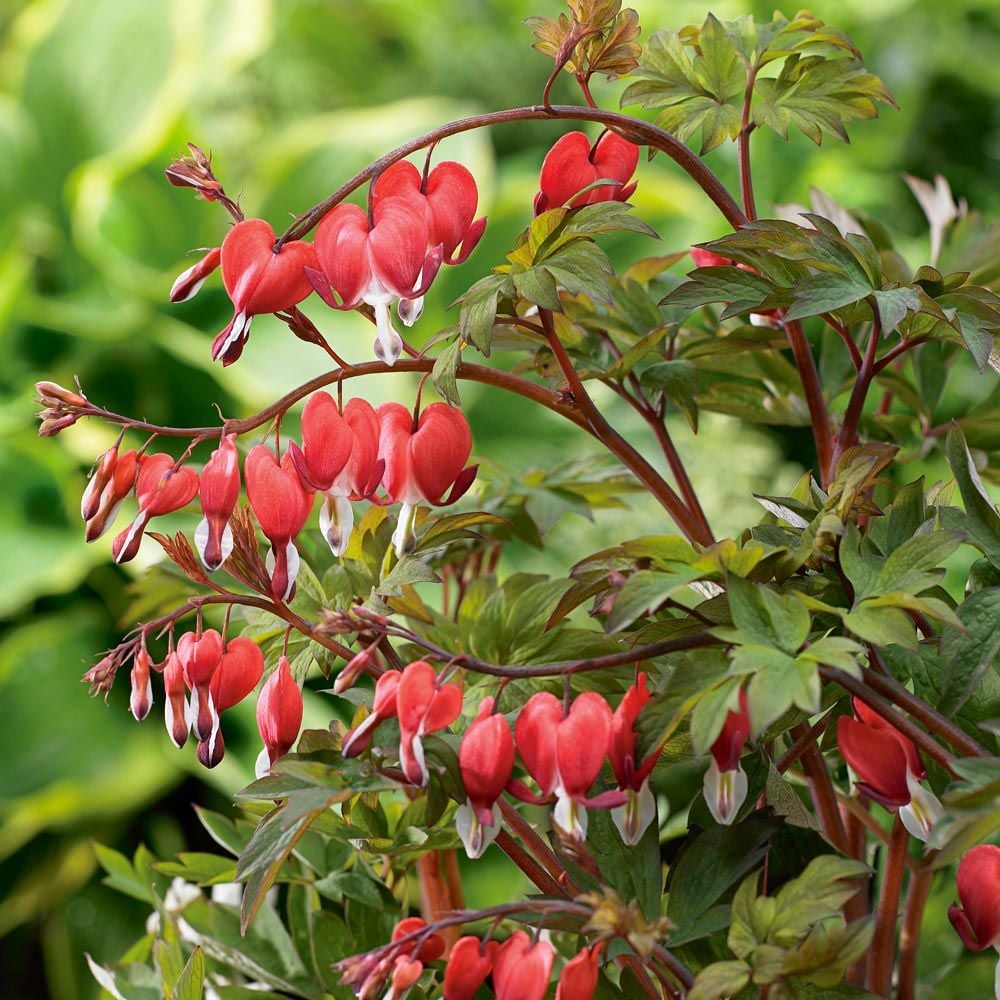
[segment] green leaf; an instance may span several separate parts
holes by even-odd
[[[179,978],[173,991],[168,995],[167,1000],[201,1000],[204,994],[204,985],[205,965],[203,952],[200,946],[196,946],[192,952]]]
[[[689,361],[681,359],[659,362],[644,370],[639,377],[640,384],[654,403],[664,400],[668,401],[684,414],[693,432],[698,433],[698,412],[697,399],[699,383],[697,367]]]
[[[804,603],[794,593],[782,595],[765,586],[752,583],[731,573],[727,578],[727,595],[735,631],[723,629],[715,631],[723,638],[730,641],[773,647],[791,653],[796,653],[808,636],[810,628],[810,614]]]
[[[136,870],[126,857],[113,849],[94,843],[93,848],[98,861],[109,875],[102,881],[111,888],[151,905],[155,902],[151,885],[144,882],[139,876]]]
[[[456,339],[439,353],[434,363],[431,374],[432,381],[439,394],[453,406],[457,407],[461,404],[456,375],[457,370],[461,357],[461,341]]]
[[[785,320],[795,320],[818,315],[861,301],[871,293],[872,286],[849,277],[830,273],[820,273],[804,279],[794,286],[792,293],[792,303],[785,314]]]
[[[723,318],[751,311],[761,306],[774,292],[774,287],[768,279],[750,271],[732,266],[724,265],[698,268],[689,276],[688,280],[680,285],[662,300],[661,305],[674,305],[694,309],[707,304],[721,302],[729,304]]]
[[[486,276],[475,283],[455,304],[460,304],[459,323],[459,331],[461,339],[477,348],[484,356],[489,356],[492,331],[496,317],[498,300],[510,284],[510,278],[505,274]]]
[[[956,423],[949,432],[946,441],[946,455],[959,488],[968,518],[968,529],[972,541],[996,568],[1000,569],[1000,516],[984,488],[960,427]]]
[[[997,666],[1000,649],[1000,588],[990,588],[971,594],[956,610],[965,631],[949,626],[944,627],[941,635],[940,650],[944,663],[941,680],[941,699],[938,708],[950,717],[967,702],[986,673]]]
[[[648,615],[674,593],[704,576],[703,571],[687,566],[677,565],[668,572],[647,570],[641,570],[631,575],[616,596],[614,606],[606,621],[606,633],[612,635],[622,631],[639,619]]]
[[[963,537],[960,533],[951,531],[933,531],[910,538],[892,552],[868,588],[860,594],[856,594],[856,598],[899,591],[916,594],[937,584],[943,574],[943,570],[937,567],[955,551]]]
[[[908,313],[919,311],[922,303],[919,294],[912,288],[903,286],[899,288],[874,291],[873,296],[877,304],[882,327],[882,334],[886,335],[896,329]]]
[[[750,968],[745,962],[738,960],[713,962],[699,971],[692,986],[686,995],[689,1000],[723,1000],[737,995],[750,982]]]

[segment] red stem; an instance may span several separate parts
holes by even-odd
[[[756,219],[756,212],[752,181],[749,147],[750,136],[755,128],[755,124],[750,121],[751,105],[755,80],[759,67],[755,65],[749,72],[745,90],[741,121],[741,127],[738,137],[738,147],[741,197],[745,213],[749,221]]]
[[[878,996],[890,997],[895,947],[897,917],[910,836],[897,814],[894,821],[887,852],[875,921],[875,931],[869,955],[868,977],[867,988]]]
[[[881,333],[881,323],[877,308],[873,304],[874,318],[873,325],[865,355],[845,411],[840,433],[831,460],[829,475],[833,478],[834,468],[841,455],[858,441],[858,427],[870,386],[876,372],[876,362]]]
[[[810,789],[821,827],[828,841],[842,853],[848,853],[848,843],[847,836],[830,776],[823,758],[814,740],[809,740],[802,751],[801,761]],[[802,723],[792,728],[791,732],[799,739],[815,735],[806,724]]]
[[[911,873],[904,909],[904,915],[900,938],[900,956],[897,989],[897,1000],[916,1000],[916,979],[918,950],[923,913],[930,891],[933,875],[933,859],[938,852],[929,852],[920,868]]]
[[[826,485],[832,478],[833,474],[831,458],[832,454],[833,434],[831,419],[815,360],[804,332],[799,321],[783,322],[788,340],[802,383],[811,419],[814,440],[822,484]]]

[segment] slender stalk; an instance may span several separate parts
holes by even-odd
[[[707,526],[700,524],[678,495],[640,453],[614,430],[590,397],[553,325],[549,310],[539,309],[539,316],[549,344],[576,402],[588,421],[591,432],[635,474],[667,510],[689,539],[708,545],[713,541],[710,532],[706,534]]]
[[[756,77],[759,67],[755,65],[749,72],[744,95],[741,118],[741,126],[737,141],[738,147],[741,197],[745,214],[749,220],[754,220],[756,216],[749,151],[750,145],[750,137],[756,126],[750,121],[752,96]]]
[[[877,308],[873,303],[874,320],[865,355],[845,410],[842,424],[831,461],[834,466],[844,451],[855,444],[858,438],[858,426],[872,381],[877,373],[876,363],[881,334],[881,321]]]
[[[285,242],[303,238],[334,207],[355,190],[394,163],[447,137],[483,127],[529,120],[569,120],[597,122],[617,131],[629,140],[664,152],[692,177],[735,229],[747,223],[746,217],[722,183],[701,159],[669,133],[641,119],[597,108],[557,105],[552,106],[536,105],[479,114],[442,125],[396,148],[365,168],[321,202],[298,217],[275,243],[276,252]]]
[[[909,835],[897,814],[894,821],[887,852],[875,921],[875,932],[869,954],[867,989],[879,996],[889,998],[891,991],[896,935],[897,916],[905,869],[904,859],[908,853]]]
[[[542,838],[510,803],[501,798],[498,803],[503,820],[542,866],[550,877],[554,880],[559,888],[559,892],[572,897],[577,895],[582,891],[570,877],[556,855]]]
[[[852,364],[856,371],[860,371],[863,361],[861,354],[848,329],[832,313],[824,313],[821,317],[840,337],[847,349],[851,358]]]
[[[497,835],[494,842],[517,866],[541,892],[556,896],[565,895],[564,891],[550,874],[526,851],[514,839],[507,831],[501,830]]]
[[[814,745],[829,725],[830,715],[824,715],[813,727],[807,727],[803,724],[802,730],[792,745],[776,763],[776,769],[781,773],[787,771],[805,752],[810,745]]]
[[[897,1000],[916,1000],[917,961],[919,941],[923,914],[929,894],[933,877],[933,858],[938,852],[929,852],[922,865],[911,874],[904,909],[904,915],[900,938],[900,955],[897,986]]]
[[[807,779],[822,830],[831,844],[844,854],[848,852],[847,835],[837,803],[836,796],[828,770],[821,754],[814,740],[810,740],[806,744],[801,755],[801,763]],[[801,723],[790,731],[799,739],[812,735],[811,731],[805,723]]]
[[[691,480],[662,419],[656,413],[649,413],[646,419],[659,443],[686,505],[704,533],[710,541],[714,539],[712,531]]]
[[[822,484],[826,485],[833,477],[832,449],[833,443],[833,432],[829,409],[825,399],[816,363],[801,324],[797,321],[786,322],[782,321],[801,381],[810,415],[817,458]]]

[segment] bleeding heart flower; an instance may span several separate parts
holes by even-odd
[[[598,968],[600,955],[604,942],[598,942],[593,946],[580,952],[564,966],[559,978],[555,1000],[591,1000],[596,990],[598,979]]]
[[[400,730],[400,763],[408,781],[416,785],[426,786],[429,776],[426,767],[422,739],[426,735],[447,728],[461,713],[463,699],[461,689],[455,684],[447,683],[439,685],[437,675],[432,666],[425,661],[416,661],[406,666],[400,676],[395,698]]]
[[[562,136],[551,148],[544,159],[540,176],[540,190],[534,200],[535,215],[563,205],[575,208],[606,201],[627,201],[636,188],[636,183],[628,183],[637,166],[639,153],[637,146],[611,132],[606,132],[593,147],[584,132],[574,131]],[[580,195],[582,190],[601,180],[609,180],[615,183],[597,186]]]
[[[494,963],[493,981],[496,1000],[542,1000],[547,990],[554,958],[554,947],[547,941],[541,940],[533,941],[525,931],[516,931],[498,949]]]
[[[144,645],[136,652],[130,676],[131,685],[130,704],[130,710],[136,721],[141,721],[148,715],[153,703],[151,679],[151,672],[152,662]]]
[[[387,403],[378,408],[380,427],[379,457],[384,464],[382,482],[390,501],[403,504],[393,539],[398,555],[402,556],[413,543],[413,518],[417,505],[422,502],[442,507],[453,503],[467,491],[475,477],[477,466],[464,467],[471,451],[471,434],[467,421],[460,411],[444,403],[432,403],[423,410],[415,422],[412,413],[398,403]],[[449,488],[448,497],[441,499]]]
[[[422,962],[404,955],[396,958],[394,962],[390,979],[390,989],[384,1000],[400,1000],[419,979],[422,974],[424,966]]]
[[[197,494],[199,486],[199,476],[193,469],[182,467],[174,469],[176,459],[165,453],[152,454],[141,457],[136,486],[136,494],[139,511],[131,525],[116,536],[112,546],[112,553],[116,563],[123,563],[132,559],[138,552],[146,525],[151,517],[170,513],[183,507],[192,501]]]
[[[751,731],[746,692],[742,688],[739,695],[739,711],[730,710],[727,714],[722,730],[710,749],[712,760],[704,778],[704,791],[706,803],[717,823],[730,826],[746,798],[748,783],[740,762],[744,745]]]
[[[425,178],[412,163],[404,160],[391,165],[376,178],[372,185],[372,206],[377,207],[380,201],[392,197],[403,197],[420,206],[425,215],[428,229],[427,252],[433,255],[440,246],[444,264],[455,265],[465,261],[480,240],[486,225],[485,216],[474,221],[478,198],[476,182],[471,173],[462,165],[452,161],[440,162]],[[422,314],[424,298],[420,297],[400,299],[397,309],[400,319],[408,326],[412,326]]]
[[[444,977],[443,994],[444,1000],[472,1000],[492,970],[499,945],[497,941],[482,942],[479,938],[470,935],[461,937],[453,946],[449,955]]]
[[[411,956],[423,963],[429,963],[441,958],[445,951],[445,939],[439,934],[435,932],[402,944],[397,954]],[[427,921],[420,917],[407,917],[397,923],[392,934],[392,941],[397,942],[428,927]]]
[[[303,707],[302,694],[292,675],[288,658],[282,654],[276,668],[265,683],[259,695],[256,710],[257,724],[264,746],[256,762],[256,775],[262,778],[278,759],[289,752],[298,736],[302,721]]]
[[[135,486],[139,460],[137,451],[131,450],[119,455],[117,443],[101,456],[81,500],[81,514],[85,522],[87,542],[91,542],[102,536],[112,524],[124,500],[132,491]]]
[[[196,548],[204,565],[211,571],[218,569],[232,553],[233,537],[229,521],[238,501],[241,485],[238,454],[235,444],[235,435],[231,434],[222,438],[219,448],[213,451],[201,474],[199,492],[201,508],[204,516],[195,531],[194,538]]]
[[[974,951],[979,951],[992,946],[1000,949],[1000,847],[993,845],[979,845],[968,851],[960,860],[957,872],[957,886],[960,905],[952,905],[948,910],[949,919],[967,948]]]
[[[509,724],[504,716],[493,712],[494,699],[489,697],[481,701],[477,717],[464,733],[459,750],[459,765],[468,801],[459,806],[455,818],[456,829],[463,842],[468,856],[473,859],[480,857],[499,832],[500,822],[495,805],[511,776],[515,755],[514,743]]]
[[[395,299],[409,299],[423,295],[441,264],[440,245],[428,253],[428,223],[421,206],[403,197],[385,197],[373,209],[372,219],[358,206],[344,203],[337,206],[324,218],[317,230],[315,244],[319,270],[309,269],[307,275],[318,293],[334,309],[354,309],[363,302],[374,308],[377,331],[374,354],[388,365],[394,364],[402,349],[402,341],[392,326],[389,309]],[[331,292],[331,288],[343,300],[339,303]]]
[[[227,642],[220,665],[212,676],[210,690],[213,702],[220,713],[233,707],[249,695],[256,687],[263,675],[265,663],[261,648],[252,640],[245,637],[236,637]]]
[[[656,802],[649,785],[649,776],[659,756],[659,747],[651,753],[641,763],[636,760],[636,741],[635,722],[643,706],[651,700],[647,687],[645,674],[640,673],[635,683],[628,689],[613,716],[609,752],[609,757],[618,785],[628,796],[626,803],[612,811],[612,817],[625,843],[631,846],[637,844],[656,815]]]
[[[379,421],[376,412],[366,400],[358,398],[348,401],[342,413],[329,392],[317,392],[312,395],[303,410],[302,423],[303,446],[289,444],[289,452],[301,479],[308,486],[325,495],[320,511],[320,528],[334,555],[340,556],[347,547],[353,527],[354,515],[350,500],[372,496],[381,478],[382,467],[378,461]]]
[[[185,681],[191,692],[189,708],[189,718],[192,732],[199,741],[209,741],[219,725],[218,710],[209,691],[212,678],[222,662],[223,652],[223,641],[218,631],[210,629],[198,634],[189,632],[182,635],[177,645],[177,654],[183,668]]]
[[[525,767],[538,784],[541,796],[533,795],[524,784],[516,780],[509,783],[509,790],[524,801],[539,803],[556,801],[552,820],[567,834],[581,840],[585,838],[587,829],[586,807],[613,808],[623,805],[627,800],[623,791],[606,792],[587,800],[586,795],[596,779],[609,749],[613,713],[602,697],[594,692],[584,692],[573,701],[568,714],[564,713],[562,703],[549,692],[539,692],[528,699],[515,724],[515,741]]]
[[[163,672],[165,699],[164,715],[166,728],[174,744],[179,748],[183,747],[187,739],[190,728],[189,724],[184,669],[176,652],[171,650],[166,659]]]
[[[178,303],[190,300],[198,293],[207,278],[219,267],[221,259],[221,248],[212,248],[203,255],[200,260],[179,275],[172,286],[169,296],[170,303]]]
[[[234,317],[212,342],[212,357],[227,366],[239,358],[247,341],[253,316],[290,309],[306,298],[314,290],[304,271],[317,266],[313,246],[302,241],[285,243],[278,254],[274,252],[276,236],[272,227],[263,219],[248,219],[238,223],[230,230],[222,244],[220,257],[223,281],[234,307]]]
[[[271,576],[271,593],[278,601],[286,601],[292,598],[299,563],[298,551],[293,541],[302,529],[312,509],[313,497],[304,487],[296,471],[291,455],[286,453],[280,462],[266,446],[258,445],[251,450],[246,459],[244,469],[248,499],[252,510],[271,546],[266,562],[267,569]]]
[[[892,812],[898,812],[905,827],[912,835],[925,842],[942,811],[940,801],[920,783],[928,776],[915,745],[890,723],[856,697],[853,701],[855,717],[842,716],[838,719],[837,740],[841,755],[861,780],[856,782],[857,789]]]
[[[356,756],[365,750],[370,744],[372,732],[383,720],[397,716],[397,689],[402,675],[400,671],[390,670],[380,675],[376,682],[374,700],[372,712],[355,728],[346,734],[342,743],[342,755],[348,758]]]

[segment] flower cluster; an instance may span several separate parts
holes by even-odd
[[[425,966],[445,956],[443,1000],[472,1000],[489,979],[497,1000],[542,1000],[548,990],[555,958],[555,948],[545,937],[533,937],[519,929],[502,942],[470,935],[461,936],[448,950],[442,937],[420,917],[408,917],[399,922],[391,935],[394,946],[378,950],[378,956],[368,955],[342,963],[345,984],[354,985],[358,998],[382,996],[389,1000],[399,1000],[422,976]],[[560,973],[555,996],[557,1000],[591,1000],[596,990],[603,942],[598,942],[565,963]],[[379,993],[388,984],[388,992]]]
[[[368,212],[354,204],[340,203],[322,219],[313,244],[298,239],[280,243],[270,224],[260,218],[242,219],[229,231],[220,248],[213,248],[176,279],[169,298],[176,303],[193,297],[213,270],[221,267],[223,283],[233,305],[233,318],[213,341],[212,357],[229,366],[242,355],[255,314],[288,314],[315,290],[330,307],[341,310],[371,306],[376,326],[375,355],[389,365],[396,363],[404,343],[391,324],[390,307],[396,301],[398,316],[409,327],[421,316],[423,297],[442,264],[453,265],[463,262],[480,241],[487,219],[475,217],[479,193],[473,175],[461,164],[446,161],[423,173],[410,163],[401,160],[380,173],[371,186]]]

